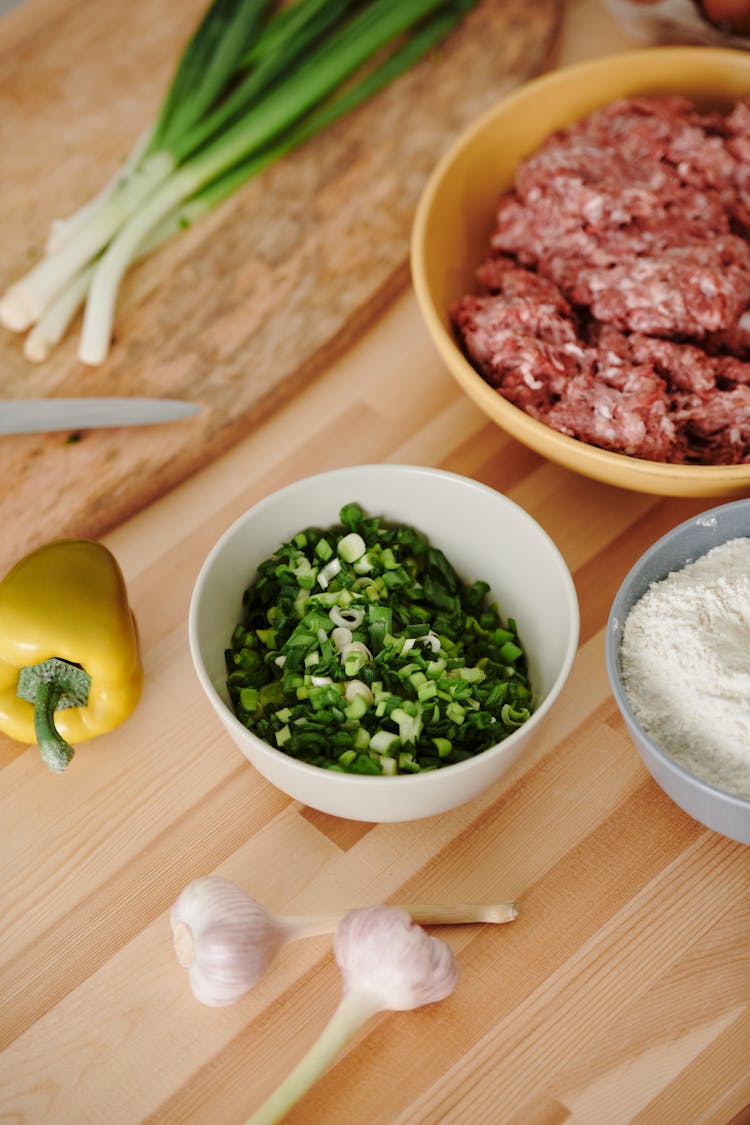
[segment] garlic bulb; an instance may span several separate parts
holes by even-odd
[[[232,882],[217,876],[209,876],[196,880],[187,886],[171,909],[171,921],[175,950],[180,964],[187,968],[191,989],[199,1001],[210,1006],[225,1006],[235,1003],[259,980],[287,938],[286,927]]]
[[[405,1011],[447,998],[454,990],[458,977],[458,968],[451,950],[444,942],[425,933],[404,910],[384,905],[352,911],[344,917],[334,936],[334,952],[342,975],[343,989],[338,1006],[322,1034],[284,1081],[248,1120],[246,1125],[276,1125],[328,1068],[349,1040],[372,1016],[382,1011]]]
[[[450,948],[441,940],[429,935],[415,923],[406,911],[395,907],[377,906],[349,912],[337,929],[334,940],[334,953],[342,974],[345,994],[352,990],[371,992],[379,998],[379,1008],[396,1011],[408,1010],[446,998],[454,990],[458,975],[458,968]]]

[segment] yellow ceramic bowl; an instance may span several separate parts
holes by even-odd
[[[442,358],[462,389],[498,425],[536,452],[574,471],[616,486],[663,495],[700,497],[741,494],[750,491],[750,464],[735,466],[690,466],[653,462],[602,450],[560,433],[534,419],[502,397],[474,370],[455,343],[447,310],[462,294],[477,290],[473,272],[485,256],[499,195],[511,188],[515,166],[521,158],[534,151],[548,134],[619,98],[639,94],[684,94],[705,108],[727,109],[740,97],[750,95],[750,53],[709,47],[664,47],[628,52],[560,69],[525,84],[481,116],[447,152],[430,177],[417,208],[412,235],[411,260],[413,284],[422,315]]]

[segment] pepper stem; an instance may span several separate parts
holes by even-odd
[[[74,707],[86,706],[92,679],[81,667],[64,660],[54,657],[36,665],[23,667],[19,672],[16,696],[34,704],[34,728],[41,755],[48,768],[54,772],[63,772],[74,755],[74,749],[58,732],[54,719],[54,711]]]

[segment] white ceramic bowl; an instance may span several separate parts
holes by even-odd
[[[393,465],[366,465],[338,469],[298,481],[261,500],[228,528],[211,551],[196,580],[189,613],[189,642],[197,676],[220,721],[250,763],[276,787],[307,806],[347,819],[368,822],[404,821],[438,814],[474,798],[504,774],[536,736],[566,682],[577,649],[580,613],[571,574],[553,541],[527,512],[503,495],[473,480],[431,468]],[[486,579],[504,617],[515,617],[528,660],[535,705],[533,716],[507,739],[470,760],[428,773],[390,777],[349,775],[308,765],[263,742],[240,723],[228,703],[224,654],[240,616],[243,591],[255,579],[256,567],[304,526],[335,526],[342,505],[354,500],[369,514],[414,526],[445,552],[464,580]]]
[[[630,610],[652,585],[721,544],[731,539],[750,536],[750,498],[720,505],[682,523],[663,536],[646,551],[626,575],[615,597],[610,611],[606,639],[606,660],[612,690],[634,743],[646,767],[662,789],[674,802],[697,821],[721,834],[745,844],[750,844],[750,800],[722,790],[693,774],[667,754],[642,728],[631,707],[623,685],[621,654],[623,629]]]

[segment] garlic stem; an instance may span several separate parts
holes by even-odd
[[[342,977],[342,996],[337,1008],[321,1035],[283,1082],[248,1120],[246,1125],[276,1125],[324,1073],[356,1032],[374,1015],[382,1011],[407,1011],[444,999],[453,992],[458,978],[458,968],[450,948],[439,939],[430,936],[400,908],[377,906],[349,912],[338,926],[334,940],[334,952]]]
[[[519,913],[517,904],[511,900],[497,903],[429,904],[397,904],[399,908],[408,913],[413,921],[421,925],[441,925],[483,923],[501,924],[515,920]],[[316,915],[284,916],[280,919],[290,932],[290,940],[333,932],[347,911],[340,911]]]
[[[360,1028],[381,1009],[374,999],[366,994],[351,993],[342,997],[334,1014],[318,1039],[279,1086],[248,1120],[245,1125],[273,1125],[283,1119],[293,1107],[325,1072]]]
[[[421,925],[438,925],[484,923],[502,924],[515,920],[519,912],[517,904],[513,900],[489,904],[450,904],[440,905],[418,904],[407,904],[402,907],[411,917],[413,921]]]

